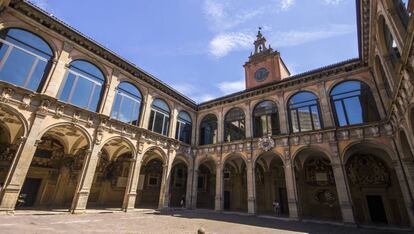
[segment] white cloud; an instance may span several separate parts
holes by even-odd
[[[341,0],[323,0],[324,3],[330,5],[337,5],[341,2],[343,1]]]
[[[293,6],[295,2],[295,0],[281,0],[280,5],[281,10],[286,10]]]
[[[272,44],[278,48],[283,47],[287,47],[294,46],[314,41],[330,38],[351,33],[355,32],[355,25],[331,25],[323,29],[311,31],[299,31],[293,30],[285,32],[277,32],[270,36]]]
[[[203,94],[199,96],[194,96],[193,99],[198,103],[206,102],[214,99],[218,97],[215,96],[210,94]]]
[[[245,80],[243,79],[244,80],[232,81],[225,81],[218,84],[217,86],[223,94],[230,94],[236,92],[241,91],[245,89]]]
[[[239,50],[244,50],[247,48],[251,47],[254,40],[254,36],[244,33],[239,32],[237,33],[228,33],[220,34],[216,36],[210,41],[209,48],[209,53],[213,56],[217,58],[220,58],[225,56],[232,51]]]
[[[214,95],[210,93],[207,93],[199,87],[188,83],[183,83],[179,84],[174,84],[171,86],[179,92],[191,98],[198,103],[204,102],[217,98],[217,95]]]
[[[50,9],[48,8],[50,8],[48,0],[29,0],[30,2],[43,9],[49,11]]]

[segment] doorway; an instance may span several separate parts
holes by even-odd
[[[225,210],[229,210],[230,208],[230,191],[224,191],[224,208]]]
[[[372,223],[381,223],[388,224],[384,206],[382,199],[382,197],[378,195],[367,195],[366,197],[370,215]]]
[[[25,181],[21,191],[19,197],[22,197],[24,199],[24,203],[20,206],[25,207],[30,207],[35,205],[36,199],[42,180],[43,179],[31,178],[27,178]]]

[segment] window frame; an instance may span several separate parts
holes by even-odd
[[[216,115],[214,114],[208,114],[204,116],[200,123],[199,128],[199,145],[209,145],[218,143],[218,119]],[[213,132],[216,131],[216,134],[212,137],[212,141],[208,143],[205,143],[206,138],[201,136],[204,135],[204,131],[202,131],[204,121],[205,122],[209,123],[208,124],[209,127],[211,127],[211,123],[214,122],[216,126]],[[209,117],[214,117],[214,121],[212,118],[206,118]],[[204,142],[202,142],[202,139],[204,139]],[[208,120],[210,122],[207,122]],[[209,139],[210,141],[210,138]]]
[[[265,100],[258,102],[255,106],[252,114],[253,128],[253,137],[257,138],[269,135],[269,134],[273,136],[274,135],[280,134],[280,121],[278,108],[277,104],[273,101],[269,100]],[[274,114],[276,119],[275,122],[277,122],[278,127],[276,132],[274,131],[274,127],[271,123],[272,126],[269,133],[269,129],[267,127],[267,132],[265,133],[262,131],[260,136],[257,135],[258,126],[256,126],[256,118],[261,118],[262,116],[266,116],[266,126],[270,125],[269,124],[269,121],[272,122],[272,117]],[[275,109],[275,111],[271,113],[268,113],[256,116],[256,110],[260,104],[268,102],[274,105]]]
[[[130,100],[134,101],[133,109],[130,113],[130,119],[132,119],[136,108],[138,108],[138,113],[136,125],[131,122],[127,123],[135,126],[139,126],[140,118],[141,120],[142,104],[142,94],[138,88],[136,86],[129,82],[120,82],[116,90],[116,93],[111,112],[111,118],[124,122],[120,119],[119,115],[121,114],[120,110],[122,109],[122,104],[125,98],[132,99]],[[141,97],[138,97],[124,89],[120,88],[120,85],[124,83],[128,84],[134,87],[140,96]],[[120,98],[118,107],[116,111],[117,115],[118,116],[114,117],[114,111],[116,107],[116,102],[118,98]]]
[[[295,134],[296,133],[310,132],[314,131],[318,131],[323,129],[323,121],[320,108],[319,99],[317,95],[310,91],[299,91],[294,94],[289,98],[287,103],[287,107],[289,122],[290,131]],[[299,113],[298,109],[302,108],[307,107],[310,118],[312,129],[310,130],[302,130]],[[316,98],[312,99],[309,99],[305,101],[301,101],[293,104],[291,102],[293,98],[297,95],[302,93],[308,93],[314,96]],[[316,107],[317,113],[318,111],[318,116],[320,128],[318,129],[314,127],[315,123],[314,119],[312,115],[312,107]],[[293,127],[292,114],[292,110],[294,110],[296,115],[296,120],[298,124],[298,131],[294,131]],[[297,107],[293,108],[291,107],[292,105],[296,106],[296,105],[305,103],[309,103],[312,102],[317,102],[313,104],[303,105],[301,105]]]
[[[150,115],[149,117],[151,121],[151,116],[153,116],[153,118],[152,123],[149,123],[149,126],[151,126],[151,128],[147,130],[166,136],[168,136],[169,135],[171,116],[170,117],[171,111],[171,110],[168,105],[164,100],[157,98],[156,98],[152,101]],[[156,123],[156,118],[157,114],[162,116],[163,119],[161,133],[154,131],[155,121]],[[161,108],[154,106],[154,102],[157,100],[159,100],[161,101],[168,107],[169,111],[170,112],[166,112],[166,110],[162,110]],[[166,130],[165,133],[164,135],[164,130]],[[168,121],[165,120],[168,119]]]
[[[227,111],[227,112],[224,117],[223,125],[224,137],[223,137],[225,142],[232,142],[246,139],[246,115],[243,109],[239,107],[234,107]],[[226,138],[228,132],[227,127],[227,125],[231,124],[236,121],[238,122],[238,126],[237,127],[242,130],[241,125],[242,122],[244,126],[243,131],[243,136],[239,139],[233,139],[227,140],[227,136]],[[238,110],[243,114],[243,118],[236,119],[232,121],[228,119],[229,114],[234,111],[236,111]]]
[[[191,144],[192,132],[192,121],[191,117],[188,112],[184,111],[180,111],[178,115],[177,116],[177,121],[175,139],[187,144]],[[188,139],[181,140],[181,135],[188,124],[190,130],[188,135]],[[187,114],[191,121],[190,122],[179,117],[181,113]]]

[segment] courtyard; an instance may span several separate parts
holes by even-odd
[[[34,211],[17,211],[15,215],[7,215],[0,216],[0,233],[197,233],[197,230],[201,228],[207,233],[300,233],[362,233],[366,234],[373,233],[392,233],[392,231],[369,228],[358,228],[332,224],[309,222],[302,222],[292,221],[270,217],[249,216],[240,214],[220,213],[204,210],[171,210],[165,211],[143,210],[139,210],[126,213],[117,211],[105,210],[89,210],[88,213],[81,215],[70,215],[66,212]],[[408,231],[400,230],[395,230],[394,233],[408,233]]]

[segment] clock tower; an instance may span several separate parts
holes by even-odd
[[[255,48],[249,57],[249,60],[244,64],[245,72],[246,88],[248,89],[274,82],[279,81],[285,78],[290,76],[290,72],[282,60],[278,51],[274,51],[271,47],[267,47],[265,38],[262,34],[259,27],[256,41],[254,43]]]

